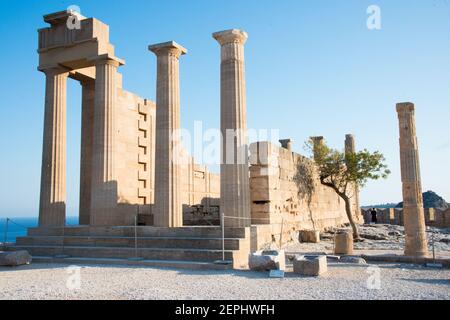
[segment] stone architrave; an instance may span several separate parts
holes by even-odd
[[[400,141],[401,174],[403,194],[403,213],[405,232],[405,256],[424,257],[428,255],[425,220],[424,213],[420,171],[419,156],[415,122],[415,107],[413,103],[399,103],[396,107],[399,121]]]
[[[50,68],[43,71],[46,75],[45,111],[44,122],[43,149],[41,175],[40,202],[39,211],[39,226],[65,226],[66,196],[66,97],[68,72],[59,68]]]
[[[250,201],[248,148],[246,116],[246,95],[244,53],[244,45],[247,40],[248,36],[244,31],[233,29],[214,33],[213,38],[218,41],[221,47],[221,131],[222,135],[221,158],[220,210],[225,216],[225,227],[247,227],[251,225]]]
[[[156,148],[155,171],[155,192],[154,223],[155,227],[169,227],[174,228],[183,226],[183,219],[181,189],[182,185],[181,179],[182,177],[180,158],[180,112],[179,69],[179,57],[187,52],[187,50],[175,42],[172,41],[149,46],[149,50],[153,52],[157,57],[157,87],[156,110]]]

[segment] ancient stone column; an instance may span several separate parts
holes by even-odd
[[[43,70],[46,76],[45,108],[43,146],[41,177],[40,201],[39,216],[39,226],[65,226],[66,192],[66,96],[68,72],[57,68]]]
[[[79,211],[79,225],[90,225],[91,195],[92,169],[93,141],[94,108],[95,98],[95,80],[81,80],[82,92],[82,115],[81,126],[80,175],[80,188]]]
[[[292,139],[281,139],[283,140],[279,140],[279,141],[283,148],[288,149],[286,150],[292,151],[292,143],[293,143]]]
[[[175,42],[170,42],[162,43],[149,46],[149,50],[153,52],[157,57],[157,86],[156,109],[156,148],[155,171],[155,203],[153,212],[154,216],[154,226],[159,227],[169,227],[174,228],[183,226],[183,219],[181,189],[181,182],[182,176],[179,156],[180,146],[180,101],[179,78],[179,58],[182,54],[186,54],[187,50]]]
[[[313,155],[315,158],[316,154],[316,148],[322,144],[324,143],[324,137],[322,136],[313,136],[315,137],[311,137],[311,138],[313,145]]]
[[[355,200],[354,215],[356,220],[360,220],[361,218],[361,213],[359,197],[359,187],[355,184],[354,189],[353,196]],[[348,153],[356,153],[356,146],[355,139],[354,135],[350,134],[347,134],[345,138],[345,152]]]
[[[420,257],[427,256],[428,254],[422,192],[420,171],[418,145],[417,141],[415,123],[415,108],[413,103],[399,103],[396,108],[398,113],[400,136],[400,147],[401,173],[403,189],[403,198],[404,204],[403,208],[405,233],[405,255],[409,256]]]
[[[117,183],[115,175],[115,165],[114,156],[116,136],[116,113],[117,85],[116,81],[117,75],[117,69],[120,63],[113,59],[106,57],[99,57],[95,62],[96,70],[94,108],[93,141],[92,169],[91,192],[91,201],[90,224],[104,226],[113,225],[117,219],[116,215],[117,199]]]
[[[221,189],[220,210],[226,216],[232,218],[225,218],[225,227],[246,227],[251,225],[248,151],[246,115],[246,92],[244,58],[244,45],[248,37],[245,32],[234,29],[215,33],[212,36],[221,44],[221,131],[222,135],[221,158]]]

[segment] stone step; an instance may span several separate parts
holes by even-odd
[[[29,236],[27,237],[17,237],[16,244],[20,246],[38,245],[51,246],[62,246],[64,238],[64,246],[81,246],[104,247],[122,247],[135,248],[135,237],[118,237],[90,236]],[[213,249],[222,250],[222,238],[206,238],[184,237],[137,237],[137,248],[190,248]],[[225,249],[230,250],[239,250],[240,239],[236,238],[227,238],[225,241]]]
[[[46,256],[67,255],[71,257],[96,258],[113,258],[126,259],[136,257],[136,253],[134,248],[116,247],[100,247],[78,246],[62,246],[28,245],[24,246],[16,245],[14,247],[10,247],[9,250],[27,250],[33,256]],[[222,259],[222,250],[182,248],[138,248],[137,253],[137,257],[149,260],[191,261],[213,262]],[[233,253],[238,251],[225,250],[225,260],[233,260]]]
[[[219,227],[206,226],[174,228],[162,228],[145,226],[131,227],[101,227],[79,226],[70,226],[66,227],[41,227],[28,229],[28,236],[35,236],[103,236],[110,237],[114,236],[121,237],[134,237],[136,231],[138,237],[187,237],[210,238],[222,238],[222,229]],[[225,228],[225,237],[230,238],[245,238],[249,232],[248,228]]]
[[[125,259],[103,258],[85,258],[81,257],[59,258],[43,256],[33,256],[33,263],[56,263],[72,265],[98,265],[139,266],[152,267],[175,268],[180,269],[203,270],[225,270],[232,269],[232,261],[225,261],[225,263],[217,263],[193,261],[165,260],[135,260]]]

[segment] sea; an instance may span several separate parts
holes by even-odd
[[[37,227],[38,223],[38,217],[25,218],[27,217],[19,217],[17,218],[9,218],[8,224],[6,218],[0,218],[0,242],[5,242],[15,243],[17,237],[26,236],[28,228]],[[78,217],[66,217],[66,225],[78,225]]]

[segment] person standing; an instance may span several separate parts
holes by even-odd
[[[374,208],[372,208],[371,213],[371,221],[373,224],[377,224],[377,210]]]

